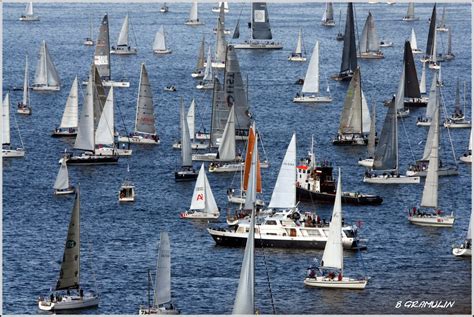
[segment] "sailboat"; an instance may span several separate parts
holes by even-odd
[[[339,168],[336,196],[329,229],[328,241],[325,246],[322,259],[319,268],[319,275],[316,275],[316,272],[310,270],[310,274],[304,279],[304,284],[308,286],[326,288],[359,289],[363,289],[367,286],[368,278],[366,277],[357,279],[344,276],[344,260],[342,238],[342,200],[341,202],[342,189],[341,172]],[[336,278],[336,272],[338,272],[338,276]]]
[[[181,168],[175,172],[175,181],[182,181],[195,180],[198,175],[193,167],[192,160],[192,152],[190,135],[187,116],[185,114],[183,99],[182,97],[180,101],[181,140],[181,159],[182,161]]]
[[[139,84],[136,108],[135,128],[133,133],[128,136],[120,136],[118,139],[119,142],[149,144],[159,144],[160,140],[156,132],[153,98],[147,70],[144,63],[141,64],[140,80]]]
[[[416,176],[410,176],[400,175],[399,171],[398,152],[398,131],[396,110],[395,101],[395,97],[393,97],[386,115],[379,141],[375,151],[373,166],[372,166],[371,171],[366,171],[363,181],[368,183],[383,184],[414,184],[420,182],[420,177]],[[384,172],[381,174],[377,174],[376,171]]]
[[[337,42],[338,41],[342,41],[344,40],[344,36],[341,31],[341,17],[342,13],[340,9],[339,16],[339,20],[338,24],[339,28],[338,33],[336,37]]]
[[[380,49],[380,43],[379,38],[376,31],[374,18],[369,10],[368,16],[365,23],[359,43],[359,52],[360,52],[358,57],[364,59],[379,59],[384,58],[384,55]]]
[[[410,43],[412,51],[413,54],[417,54],[422,53],[422,50],[418,48],[417,43],[416,35],[414,29],[415,28],[412,28],[411,33],[410,39]]]
[[[436,30],[440,32],[446,32],[450,29],[446,26],[445,21],[445,7],[443,7],[443,9],[441,19],[438,25],[437,24]]]
[[[92,20],[90,14],[89,17],[89,37],[86,37],[83,43],[86,46],[93,46],[94,44],[94,40],[92,39],[93,35],[92,28]]]
[[[223,6],[224,10],[224,13],[228,13],[229,12],[229,8],[228,3],[227,1],[221,1],[223,2],[218,2],[218,4],[217,6],[212,8],[212,12],[219,13],[220,11],[221,6]]]
[[[66,160],[62,160],[60,168],[58,173],[53,187],[55,191],[54,192],[55,195],[61,195],[72,194],[76,191],[75,190],[74,186],[70,185],[69,181],[68,168],[67,170]]]
[[[405,41],[404,52],[404,68],[405,76],[404,99],[404,103],[405,107],[423,107],[427,105],[428,98],[421,96],[420,85],[418,80],[417,73],[412,51],[411,46],[409,41]],[[423,80],[424,78],[422,76],[422,84],[424,84]]]
[[[437,72],[433,77],[430,89],[429,97],[426,109],[426,112],[424,117],[418,117],[416,123],[417,126],[427,126],[427,127],[431,126],[431,120],[433,116],[435,107],[436,99],[436,90],[437,86],[439,83],[439,72]]]
[[[472,163],[472,152],[473,136],[473,132],[471,127],[471,129],[469,141],[468,151],[463,154],[464,155],[460,157],[460,161],[468,164]]]
[[[22,21],[28,21],[26,22],[33,21],[39,21],[40,19],[40,17],[36,15],[34,15],[33,6],[33,2],[29,2],[26,6],[25,11],[20,17],[19,20]]]
[[[191,76],[194,78],[200,78],[204,77],[204,72],[205,52],[205,39],[203,34],[203,36],[200,45],[200,47],[198,55],[198,59],[195,70],[192,72]]]
[[[428,63],[428,67],[431,69],[440,70],[440,66],[441,68],[439,57],[443,57],[442,56],[438,56],[437,49],[437,30],[434,31],[432,50],[431,57],[431,58]]]
[[[75,149],[84,151],[79,155],[74,155],[74,153],[68,153],[60,162],[66,160],[68,165],[116,164],[119,158],[114,142],[113,103],[113,89],[110,90],[106,99],[104,89],[101,84],[99,74],[95,65],[92,65],[83,105],[78,124],[78,130],[74,146]]]
[[[198,17],[198,3],[197,1],[193,1],[189,16],[188,20],[186,20],[185,25],[194,26],[202,25],[205,23],[201,21],[200,21]]]
[[[431,208],[428,210],[420,210],[420,208],[415,207],[409,212],[408,219],[412,224],[423,226],[442,227],[452,227],[455,219],[452,212],[450,215],[443,215],[438,205],[439,165],[439,126],[440,120],[439,97],[439,88],[438,86],[434,116],[432,121],[433,131],[434,129],[429,158],[428,170],[425,183],[420,207]]]
[[[132,47],[130,42],[129,39],[129,27],[130,23],[129,19],[129,15],[127,14],[122,25],[122,27],[117,41],[117,45],[116,46],[112,46],[110,53],[112,54],[123,55],[130,55],[137,54],[137,49],[136,47]]]
[[[405,64],[402,69],[402,73],[400,77],[400,80],[395,100],[395,104],[397,112],[397,117],[399,118],[403,118],[408,117],[410,113],[410,109],[406,107],[405,106],[404,98],[406,85],[406,75],[405,71],[406,69]]]
[[[215,53],[214,59],[212,62],[212,68],[225,68],[225,64],[227,43],[225,36],[225,21],[224,8],[222,3],[219,15],[217,18]]]
[[[421,78],[419,84],[420,95],[421,94],[426,94],[426,62],[423,62],[422,65],[422,71]]]
[[[436,61],[436,26],[436,4],[435,2],[432,12],[427,40],[426,50],[424,55],[420,60],[420,61],[425,62],[430,62],[428,63],[432,65],[433,61]],[[431,67],[431,68],[436,67],[436,64]]]
[[[214,82],[214,76],[212,68],[211,55],[211,49],[209,46],[205,67],[204,76],[202,80],[196,86],[197,89],[206,90],[213,89],[214,85],[213,80]]]
[[[196,103],[194,99],[192,99],[191,103],[186,116],[189,133],[190,140],[191,144],[191,150],[201,150],[209,148],[209,134],[201,131],[195,131],[195,113]],[[182,140],[181,140],[173,144],[173,149],[182,149]]]
[[[443,55],[444,60],[448,60],[447,61],[454,59],[455,57],[454,53],[452,51],[452,32],[450,27],[448,30],[448,41],[447,50],[446,54]]]
[[[169,8],[166,3],[167,2],[163,3],[163,4],[160,9],[160,13],[165,13],[169,12]]]
[[[9,158],[24,157],[25,151],[19,130],[17,124],[18,135],[19,133],[20,141],[22,146],[16,149],[12,149],[10,144],[11,140],[10,121],[10,96],[8,91],[3,101],[2,106],[3,107],[2,112],[2,130],[3,128],[2,135],[2,158]]]
[[[409,22],[416,21],[420,20],[419,19],[419,17],[415,17],[414,7],[414,3],[413,2],[409,2],[406,16],[401,20]]]
[[[167,48],[166,44],[166,40],[165,31],[163,26],[162,24],[158,32],[156,33],[153,45],[153,52],[157,54],[170,54],[172,51]]]
[[[298,34],[297,44],[294,52],[292,52],[290,56],[288,58],[289,61],[302,62],[306,61],[306,58],[303,53],[302,47],[303,47],[302,31],[301,27]]]
[[[342,113],[341,112],[340,123],[337,136],[332,142],[335,145],[366,145],[368,140],[367,137],[370,131],[370,121],[371,123],[370,115],[366,99],[362,90],[361,81],[360,68],[357,67],[348,88]]]
[[[171,299],[171,260],[170,256],[171,250],[168,232],[160,232],[160,241],[156,269],[153,297],[153,304],[151,304],[150,292],[148,290],[148,307],[140,307],[139,311],[139,315],[175,315],[180,313],[180,312],[173,303]],[[148,272],[149,288],[151,283],[151,274]]]
[[[252,2],[251,15],[251,22],[249,22],[250,30],[250,36],[248,40],[244,41],[244,43],[235,43],[234,45],[235,49],[282,49],[283,45],[279,42],[274,41],[271,30],[269,19],[269,15],[266,2]]]
[[[52,136],[55,137],[71,137],[77,135],[78,123],[78,80],[76,76],[73,82],[68,96],[63,114],[61,121],[60,126],[53,131]]]
[[[195,186],[190,207],[190,209],[184,212],[180,213],[180,218],[185,219],[216,219],[219,217],[220,213],[215,200],[208,180],[206,174],[205,170],[204,163],[202,163],[197,180]]]
[[[444,125],[447,128],[471,128],[471,122],[465,119],[466,105],[466,83],[464,83],[464,99],[463,97],[464,112],[461,108],[460,103],[460,97],[459,80],[458,78],[456,90],[455,104],[455,108],[454,112],[450,117],[445,120]]]
[[[471,211],[471,213],[468,230],[465,238],[463,243],[461,245],[453,246],[452,251],[453,255],[457,256],[472,257],[472,236],[471,232],[473,223],[473,214]]]
[[[131,85],[129,82],[124,80],[118,81],[113,81],[111,78],[110,54],[111,52],[110,48],[108,15],[106,14],[103,18],[100,25],[98,36],[96,43],[94,57],[94,64],[98,70],[102,83],[103,87],[110,87],[127,88]],[[84,86],[88,82],[83,82]],[[120,36],[119,39],[120,42]],[[128,45],[127,48],[128,51]]]
[[[368,138],[367,149],[367,158],[365,159],[359,159],[358,164],[362,166],[371,168],[373,165],[374,158],[375,154],[376,138],[376,123],[375,125],[376,119],[376,110],[375,103],[372,108],[372,114],[370,130]]]
[[[50,55],[45,41],[43,39],[40,49],[38,62],[36,67],[35,78],[32,87],[33,91],[60,91],[60,79],[55,67],[53,63]]]
[[[47,311],[58,311],[96,307],[99,305],[99,294],[94,291],[85,293],[80,283],[80,249],[81,245],[80,232],[80,191],[78,186],[76,191],[74,203],[70,220],[62,259],[60,272],[58,280],[49,297],[44,298],[40,297],[38,301],[38,306],[40,310]],[[59,295],[63,291],[67,291],[66,293]],[[75,294],[70,293],[75,290]]]
[[[354,19],[353,10],[353,4],[349,1],[347,9],[344,39],[341,65],[339,73],[331,76],[334,80],[341,81],[351,80],[357,67],[357,59],[355,39]]]
[[[332,101],[331,96],[320,96],[319,71],[319,41],[316,41],[311,57],[306,74],[301,92],[301,95],[297,93],[296,97],[293,98],[293,102],[298,103],[327,103]],[[327,89],[329,92],[329,85]]]
[[[133,183],[129,178],[130,170],[128,163],[127,165],[127,176],[125,180],[122,183],[119,190],[118,194],[119,202],[134,202],[135,200],[135,187]]]
[[[326,2],[326,7],[321,21],[321,25],[328,27],[331,27],[335,26],[334,16],[333,9],[333,3],[331,2]]]
[[[18,103],[17,108],[17,113],[27,115],[31,115],[32,113],[32,109],[30,103],[30,97],[29,78],[28,55],[26,55],[25,60],[24,84],[23,87],[23,97],[22,101]]]

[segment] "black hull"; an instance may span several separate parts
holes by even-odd
[[[351,81],[353,76],[352,74],[348,75],[342,74],[343,75],[339,74],[337,74],[330,77],[333,78],[331,79],[338,81]]]
[[[117,156],[92,156],[94,157],[89,157],[85,158],[81,157],[72,157],[67,160],[67,165],[90,165],[111,164],[117,164],[119,157]]]
[[[405,101],[404,104],[405,107],[425,107],[427,106],[427,102],[423,101],[418,102],[414,102],[410,101],[410,102]]]
[[[197,173],[193,174],[188,174],[190,173],[184,174],[182,174],[178,172],[175,172],[175,180],[176,182],[187,181],[193,181],[197,179],[198,175]]]
[[[297,187],[297,199],[300,200],[313,201],[317,201],[327,203],[333,203],[335,200],[335,194],[329,193],[317,193],[313,192]],[[382,197],[378,196],[363,196],[355,197],[346,195],[342,195],[342,203],[357,205],[380,205],[383,201]]]
[[[356,142],[358,141],[352,140],[338,140],[336,139],[332,141],[333,146],[334,145],[343,146],[366,146],[368,142],[368,140],[366,139],[364,139],[364,144]]]
[[[55,138],[70,137],[70,138],[75,137],[77,136],[77,132],[75,133],[65,134],[67,133],[57,133],[53,132],[51,136],[51,137]]]

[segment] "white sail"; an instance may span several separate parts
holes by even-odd
[[[236,145],[235,130],[235,117],[234,106],[232,106],[230,110],[228,119],[222,136],[221,143],[218,149],[218,159],[225,161],[231,161],[236,159],[236,153],[235,149]]]
[[[190,207],[190,210],[204,210],[205,206],[205,176],[206,178],[205,172],[204,163],[202,163],[195,185],[193,194]]]
[[[157,263],[156,272],[154,293],[153,304],[154,308],[171,301],[171,273],[170,244],[169,237],[167,232],[160,232],[160,242]]]
[[[415,33],[414,28],[412,28],[411,32],[410,43],[412,50],[416,50],[418,49],[417,44],[416,34]]]
[[[30,100],[29,81],[29,72],[28,55],[26,55],[25,60],[25,67],[24,78],[23,93],[23,97],[22,101],[23,105],[25,105],[29,106],[30,104]]]
[[[434,133],[433,137],[431,141],[431,152],[429,157],[429,161],[428,170],[425,183],[422,197],[421,206],[426,207],[438,208],[438,181],[439,159],[439,107],[440,103],[439,98],[439,87],[436,87],[436,101],[435,105],[434,116],[431,123],[434,129]]]
[[[436,72],[433,78],[428,101],[426,109],[426,119],[431,119],[435,116],[436,107],[439,102],[437,94],[437,75]],[[432,147],[432,141],[435,136],[435,127],[431,124],[428,132],[427,139],[424,150],[422,160],[429,160]]]
[[[95,134],[95,145],[114,145],[114,105],[113,86],[110,89],[104,106],[102,112]]]
[[[252,161],[250,171],[249,182],[247,192],[247,196],[252,204],[252,209],[249,233],[246,243],[238,287],[234,303],[232,314],[241,315],[253,315],[255,312],[255,249],[255,205],[256,197],[258,153],[257,140],[255,141],[251,161]]]
[[[180,115],[181,123],[181,148],[182,166],[192,166],[192,150],[190,136],[187,119],[185,113],[183,100],[181,99]]]
[[[210,81],[213,79],[213,75],[211,57],[211,50],[209,46],[206,63],[206,66],[203,79],[205,81]]]
[[[280,169],[268,208],[294,208],[296,205],[296,135],[293,134],[282,163]]]
[[[308,67],[302,89],[302,93],[319,93],[319,41],[316,41]]]
[[[302,54],[302,30],[300,29],[298,34],[297,45],[295,50],[295,54]]]
[[[191,104],[187,113],[187,121],[189,132],[189,134],[191,139],[194,139],[195,135],[195,101],[193,97]]]
[[[117,42],[117,46],[128,46],[129,44],[129,18],[128,14],[127,14],[122,25],[122,26]]]
[[[471,130],[469,144],[469,148],[467,149],[471,150],[473,149],[472,144],[473,146],[473,132],[471,128]]]
[[[58,173],[53,188],[57,190],[61,190],[68,189],[69,187],[69,182],[68,171],[67,167],[66,160],[62,160],[62,162]]]
[[[9,145],[11,141],[10,138],[10,97],[8,91],[4,98],[2,105],[2,127],[3,125],[2,134],[2,144]]]
[[[374,18],[369,10],[368,16],[365,23],[359,45],[361,53],[370,52],[376,52],[380,50],[380,42],[376,31]]]
[[[467,239],[471,240],[472,238],[472,233],[471,235],[473,221],[474,215],[474,213],[471,211],[470,219],[468,229],[466,236],[466,240]]]
[[[343,270],[343,256],[342,233],[342,201],[341,197],[342,193],[341,184],[341,173],[339,167],[339,173],[338,178],[336,195],[332,215],[331,221],[329,227],[329,232],[322,259],[321,264],[322,267],[333,268]]]
[[[165,33],[163,25],[162,25],[157,33],[156,33],[153,45],[153,50],[166,50],[166,42]]]
[[[431,56],[431,60],[433,63],[437,63],[437,31],[435,28],[433,38],[433,42]]]
[[[29,2],[26,7],[25,10],[25,15],[28,16],[32,16],[34,15],[33,8],[33,3],[31,2]]]
[[[34,82],[33,85],[40,86],[47,86],[51,87],[60,86],[60,81],[59,76],[53,63],[50,55],[46,43],[43,39],[40,49],[39,58],[36,69]]]
[[[198,19],[198,5],[197,1],[194,1],[192,4],[192,5],[189,16],[189,21],[197,21]]]
[[[206,213],[213,213],[218,212],[218,208],[212,191],[206,174],[204,170],[204,184],[205,192],[204,196],[205,200],[205,207],[203,211]]]
[[[423,62],[422,70],[421,81],[420,79],[419,89],[421,94],[425,94],[426,92],[426,64],[427,63]]]
[[[138,92],[136,111],[135,132],[151,134],[156,134],[154,111],[153,98],[151,88],[147,71],[144,63],[141,63],[141,69],[140,80]]]
[[[93,111],[94,103],[94,85],[91,72],[87,85],[85,97],[80,116],[78,126],[78,130],[74,146],[74,148],[79,149],[90,151],[94,151],[95,147],[94,138],[94,109]]]
[[[404,105],[405,83],[405,66],[403,66],[402,69],[402,71],[399,83],[395,100],[395,107],[397,111],[399,111],[404,110],[405,106]]]
[[[77,128],[78,124],[78,80],[76,76],[71,87],[66,103],[60,126],[60,128]]]
[[[369,109],[368,105],[367,100],[364,93],[362,89],[361,90],[362,99],[361,97],[362,109],[362,131],[365,135],[366,134],[370,132],[371,121],[371,118]]]

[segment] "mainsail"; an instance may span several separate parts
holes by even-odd
[[[165,33],[163,25],[162,25],[157,33],[156,33],[153,45],[153,50],[166,50],[166,42]]]
[[[340,71],[340,74],[343,74],[353,72],[357,67],[357,59],[355,37],[354,24],[353,7],[353,3],[348,3],[344,39],[342,59]]]
[[[223,161],[233,161],[236,157],[236,153],[235,149],[236,145],[235,134],[235,121],[234,106],[232,106],[229,115],[222,137],[221,143],[218,149],[218,153],[217,158]]]
[[[181,135],[181,148],[182,166],[188,167],[192,166],[192,152],[190,136],[187,117],[185,114],[184,103],[181,97],[180,105]]]
[[[397,111],[403,111],[405,108],[404,104],[404,100],[405,80],[405,67],[403,67],[402,70],[398,87],[395,99],[395,107]]]
[[[205,39],[203,35],[201,42],[199,52],[198,59],[196,67],[196,69],[200,69],[204,68],[205,56]]]
[[[415,19],[414,4],[413,2],[409,2],[407,12],[407,14],[405,18],[409,20],[411,20]]]
[[[249,129],[249,136],[247,146],[247,150],[245,159],[245,163],[243,177],[243,182],[242,187],[244,191],[247,191],[249,186],[249,181],[250,173],[253,151],[255,144],[258,144],[258,137],[256,132],[255,122]],[[261,180],[260,165],[259,159],[257,156],[257,169],[256,174],[257,172],[256,178],[257,176],[256,190],[257,194],[262,192]]]
[[[427,41],[425,56],[430,59],[432,56],[434,41],[435,34],[436,30],[436,4],[435,2],[432,12],[430,23],[429,31]]]
[[[171,301],[171,273],[170,244],[169,237],[167,232],[160,232],[160,242],[157,263],[156,272],[154,293],[153,304],[154,308]]]
[[[421,98],[421,96],[418,79],[415,65],[411,46],[409,41],[405,41],[404,54],[405,76],[405,98]]]
[[[40,47],[39,58],[36,68],[35,77],[33,85],[34,86],[60,87],[60,79],[52,60],[48,50],[46,42],[43,40]]]
[[[57,190],[61,190],[68,189],[69,187],[69,182],[68,171],[67,167],[66,160],[62,160],[61,165],[54,184],[53,188]]]
[[[211,57],[211,49],[209,46],[206,62],[206,66],[204,74],[203,81],[212,81],[214,76],[213,75]]]
[[[117,46],[128,46],[129,44],[129,18],[128,14],[127,14],[122,25],[122,26],[117,42]]]
[[[302,93],[314,93],[319,94],[319,41],[316,41],[308,67],[302,89]]]
[[[359,45],[360,51],[361,53],[376,52],[380,52],[380,42],[376,31],[374,18],[369,10],[368,16],[365,23]]]
[[[94,63],[98,70],[101,79],[106,80],[110,80],[111,76],[110,63],[110,51],[109,32],[108,15],[106,14],[103,18],[100,26],[94,55]]]
[[[398,171],[398,145],[397,116],[395,102],[393,98],[389,105],[380,136],[378,145],[376,149],[375,154],[373,165],[373,170],[393,170]]]
[[[266,2],[252,2],[252,21],[251,25],[252,31],[252,38],[258,40],[265,40],[272,39],[272,35],[270,25],[268,13],[267,6]]]
[[[422,94],[426,94],[426,64],[424,61],[422,68],[422,73],[419,85],[420,93]]]
[[[187,121],[189,132],[190,139],[194,139],[195,135],[195,101],[196,100],[192,99],[191,104],[187,113]]]
[[[302,53],[302,30],[301,27],[298,34],[297,45],[294,53],[297,55],[301,55]]]
[[[416,50],[418,49],[417,44],[416,34],[415,33],[414,28],[412,28],[411,32],[410,43],[412,50]]]
[[[321,20],[323,22],[334,22],[334,19],[333,6],[332,2],[326,2],[326,7],[323,16]]]
[[[60,128],[77,128],[78,124],[78,80],[76,76],[71,87],[66,103],[60,126]]]
[[[439,77],[437,73],[433,77],[432,83],[430,88],[430,92],[426,112],[426,117],[432,120],[436,114],[436,108],[439,104],[438,93],[438,87],[437,89]],[[431,123],[427,136],[427,141],[426,141],[422,159],[422,161],[428,161],[430,158],[432,147],[432,141],[435,136],[435,128]],[[438,136],[439,138],[439,133]]]
[[[156,134],[155,124],[154,109],[152,93],[148,75],[144,62],[141,66],[140,80],[138,92],[136,111],[135,132],[149,134],[153,135]]]
[[[103,145],[114,146],[114,104],[113,87],[111,87],[107,98],[98,124],[95,133],[95,145],[99,146]]]
[[[218,210],[218,208],[209,183],[205,170],[204,163],[202,163],[195,186],[190,207],[190,210],[197,210],[201,211],[205,213],[210,213],[214,212]]]
[[[75,141],[74,148],[83,150],[88,151],[94,151],[95,148],[94,135],[94,86],[93,77],[91,72],[86,88],[86,93],[84,97],[84,101],[80,115],[79,119],[77,136]]]
[[[80,275],[80,193],[79,188],[77,188],[73,207],[68,229],[59,277],[54,290],[75,289],[79,289]]]
[[[192,5],[189,16],[189,21],[195,22],[198,21],[198,5],[197,1],[194,1],[192,4]]]

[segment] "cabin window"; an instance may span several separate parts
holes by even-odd
[[[296,229],[290,229],[290,236],[292,237],[296,237]]]
[[[267,225],[277,225],[277,222],[274,220],[268,220],[264,223]]]
[[[346,235],[347,238],[351,238],[355,237],[354,231],[352,230],[343,230]]]

